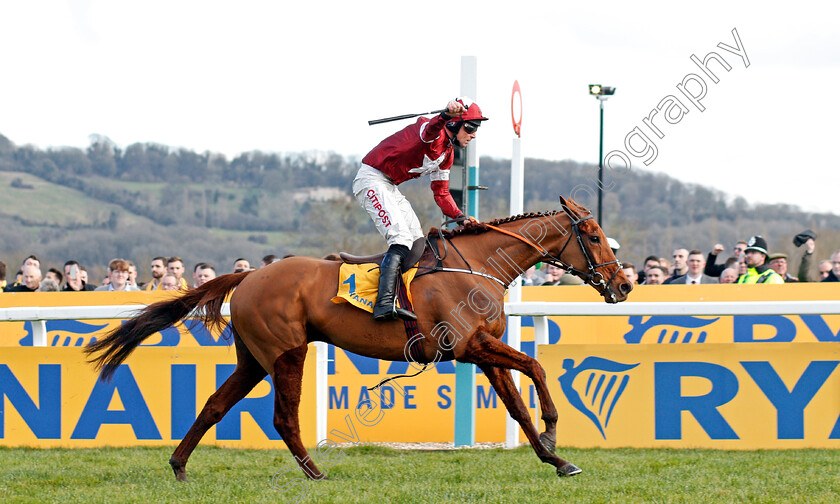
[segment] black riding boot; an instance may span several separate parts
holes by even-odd
[[[414,321],[418,319],[415,314],[409,310],[397,306],[395,292],[399,280],[402,257],[397,254],[388,252],[383,258],[380,267],[380,275],[377,299],[373,311],[374,319],[378,321],[387,321],[399,319]]]

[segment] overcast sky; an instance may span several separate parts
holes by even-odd
[[[605,153],[620,149],[632,160],[632,168],[666,173],[683,181],[700,183],[757,202],[797,204],[804,209],[840,213],[839,178],[833,148],[840,109],[836,92],[840,78],[839,6],[833,2],[578,2],[573,8],[557,1],[483,2],[250,1],[246,2],[81,0],[30,2],[0,0],[0,69],[0,132],[18,145],[87,147],[90,133],[104,134],[123,147],[135,142],[152,142],[233,156],[248,150],[287,152],[322,150],[361,156],[407,121],[369,127],[368,119],[439,109],[459,93],[461,56],[478,57],[477,101],[490,119],[479,131],[478,154],[509,159],[512,150],[511,91],[515,79],[521,84],[523,104],[522,146],[526,157],[598,163],[599,102],[588,95],[587,84],[600,83],[618,89],[605,106]],[[637,127],[655,143],[658,156],[647,164],[629,153],[624,138]],[[651,120],[664,137],[660,138],[642,121],[670,94],[688,110],[673,125],[660,114]],[[699,109],[676,88],[691,73],[703,78],[707,90]],[[693,54],[702,60],[713,50],[732,68],[728,72],[714,61],[708,66],[720,81],[714,84],[690,59]],[[735,28],[745,57],[718,47],[719,42],[736,49]],[[688,93],[699,93],[697,82],[687,84]],[[673,118],[683,110],[672,104]],[[638,135],[630,146],[641,147]]]

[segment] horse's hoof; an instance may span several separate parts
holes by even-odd
[[[187,477],[184,465],[177,463],[170,459],[170,465],[172,468],[177,481],[188,482],[188,478]]]
[[[582,472],[582,470],[573,464],[568,462],[562,466],[557,468],[557,473],[559,477],[573,476],[578,474]]]
[[[556,449],[556,441],[553,437],[548,435],[546,432],[542,432],[539,437],[541,443],[550,453],[554,454]]]
[[[189,481],[184,468],[177,468],[177,469],[173,467],[173,471],[177,481],[183,482],[187,482]]]

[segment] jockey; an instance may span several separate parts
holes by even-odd
[[[353,183],[353,194],[372,219],[377,229],[387,241],[389,247],[381,263],[378,296],[373,312],[375,320],[384,321],[397,319],[416,320],[416,315],[409,310],[396,307],[395,292],[402,263],[407,257],[414,241],[424,236],[420,223],[410,204],[397,188],[399,183],[429,174],[435,201],[445,215],[461,224],[467,219],[449,193],[449,172],[454,160],[454,146],[463,148],[474,138],[481,121],[486,120],[477,104],[464,97],[449,101],[442,114],[431,119],[421,117],[414,123],[386,138],[364,157]]]

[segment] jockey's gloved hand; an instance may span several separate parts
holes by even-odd
[[[467,218],[463,212],[458,214],[460,215],[453,218],[453,222],[454,222],[460,226],[463,227],[465,224],[469,219]]]
[[[446,108],[442,114],[447,118],[452,118],[460,115],[466,113],[467,109],[460,101],[453,100],[448,103]]]

